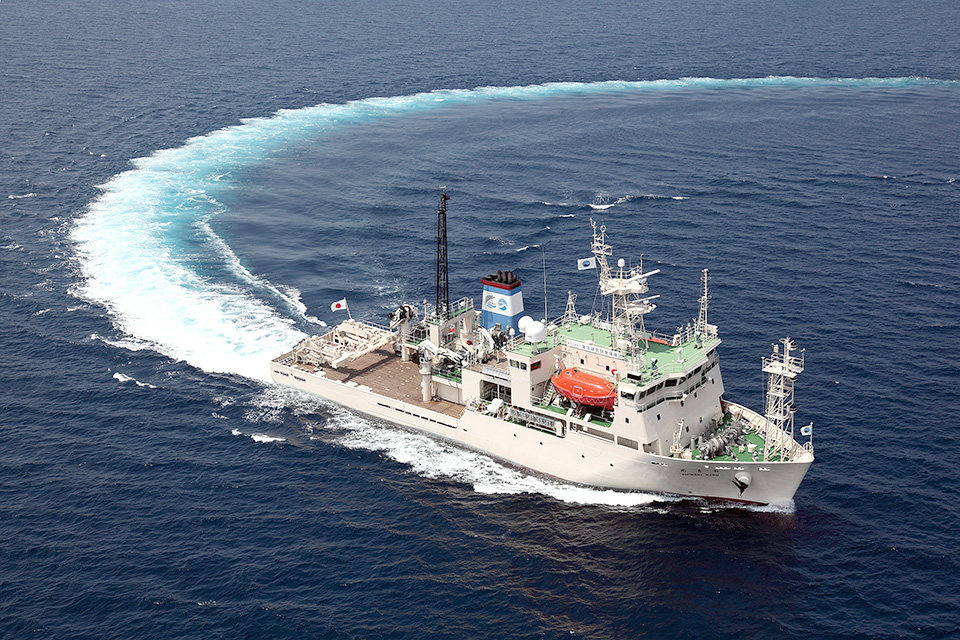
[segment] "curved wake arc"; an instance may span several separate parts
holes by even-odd
[[[282,110],[269,117],[259,117],[186,141],[182,147],[162,150],[133,161],[134,169],[119,174],[100,187],[103,192],[76,221],[71,233],[84,279],[77,291],[83,298],[105,306],[118,329],[161,353],[209,372],[228,372],[266,381],[268,358],[300,340],[305,335],[296,328],[294,320],[311,321],[296,292],[287,292],[246,271],[228,245],[215,235],[206,222],[224,209],[217,198],[233,186],[230,176],[243,169],[255,166],[291,143],[356,124],[463,104],[500,100],[541,100],[557,96],[637,92],[667,92],[774,87],[817,88],[903,88],[957,83],[921,78],[834,78],[767,77],[740,79],[689,78],[649,81],[561,82],[527,86],[440,90],[408,96],[370,98],[341,104],[324,104],[296,110]],[[278,301],[294,315],[289,318],[264,299]],[[209,274],[210,269],[232,275],[226,280]]]

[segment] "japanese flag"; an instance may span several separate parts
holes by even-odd
[[[331,304],[331,311],[345,310],[347,306],[347,302],[346,298],[344,298]]]

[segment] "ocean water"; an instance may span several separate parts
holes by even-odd
[[[960,497],[956,488],[960,357],[960,11],[954,2],[626,3],[552,1],[535,3],[161,1],[148,4],[67,0],[53,4],[7,2],[0,6],[0,335],[3,347],[0,387],[0,632],[2,638],[960,638]],[[720,325],[726,397],[760,407],[760,357],[787,334],[806,348],[807,368],[797,385],[798,421],[813,422],[817,459],[792,503],[759,508],[649,494],[593,490],[545,478],[269,383],[266,360],[338,318],[328,304],[346,296],[354,316],[379,321],[400,302],[433,297],[433,214],[441,185],[448,189],[452,294],[478,297],[480,276],[501,268],[520,272],[528,310],[560,316],[569,290],[588,311],[596,283],[573,263],[589,251],[591,218],[608,227],[616,255],[657,265],[650,289],[661,297],[647,327],[669,331],[695,317],[700,268],[711,270],[711,322]]]

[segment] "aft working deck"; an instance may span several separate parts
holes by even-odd
[[[361,356],[353,361],[342,364],[337,368],[307,364],[297,364],[292,357],[292,352],[274,360],[289,367],[315,375],[322,371],[324,378],[354,386],[366,386],[373,392],[459,419],[465,407],[445,400],[423,401],[421,386],[422,378],[417,364],[413,362],[404,362],[386,347]]]

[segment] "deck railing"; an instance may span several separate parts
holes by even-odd
[[[500,379],[505,380],[510,380],[511,377],[509,371],[488,365],[482,365],[481,372],[486,375]]]
[[[794,461],[806,455],[814,455],[811,443],[800,444],[789,434],[770,422],[765,417],[746,407],[733,403],[728,403],[729,410],[734,419],[742,420],[751,429],[764,439],[765,447],[770,446],[773,453],[780,452],[781,460]]]

